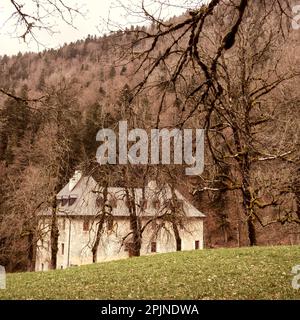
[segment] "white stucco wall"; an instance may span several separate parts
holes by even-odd
[[[74,217],[70,218],[64,217],[58,217],[59,233],[57,263],[57,269],[72,266],[92,263],[92,252],[91,250],[95,235],[96,227],[96,221],[90,221],[90,231],[83,231],[83,217]],[[108,231],[106,225],[101,238],[97,254],[97,262],[126,258],[130,255],[126,250],[124,245],[121,248],[122,238],[130,232],[130,225],[128,217],[114,217],[114,223],[113,230]],[[150,223],[143,234],[141,255],[151,254],[151,242],[156,242],[157,253],[176,252],[176,247],[175,238],[171,226],[165,225],[169,232],[163,229],[156,235]],[[199,241],[199,249],[203,248],[203,218],[189,218],[185,223],[184,229],[179,229],[180,235],[182,240],[181,247],[182,250],[195,250],[195,241]],[[41,242],[39,242],[38,247],[36,265],[36,271],[48,270],[50,265],[50,231],[45,236],[43,242],[43,248],[41,248]],[[147,218],[142,218],[142,226],[147,220]],[[64,246],[64,251],[62,254],[62,243]],[[62,222],[65,218],[65,223]]]

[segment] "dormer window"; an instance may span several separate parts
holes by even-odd
[[[152,200],[152,207],[155,209],[159,209],[160,207],[160,203],[159,199],[156,198]]]
[[[61,205],[63,206],[67,205],[68,201],[69,201],[69,197],[67,196],[62,196],[61,201]]]
[[[77,198],[76,196],[72,195],[69,196],[69,201],[68,202],[69,206],[73,205],[75,202]]]

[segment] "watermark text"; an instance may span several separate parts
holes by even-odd
[[[96,158],[99,164],[140,164],[144,165],[149,164],[162,164],[166,165],[171,164],[184,164],[191,166],[184,169],[187,175],[200,175],[204,169],[204,129],[186,129],[180,130],[176,128],[170,130],[165,128],[161,129],[151,129],[149,136],[146,130],[138,128],[128,131],[127,121],[120,121],[118,137],[112,129],[102,129],[98,131],[96,138],[97,141],[103,142],[97,150]],[[170,147],[173,146],[173,154]]]

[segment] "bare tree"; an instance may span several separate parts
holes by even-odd
[[[81,159],[81,145],[78,136],[78,115],[75,110],[71,111],[70,108],[76,106],[76,96],[66,82],[62,82],[55,88],[47,88],[47,98],[41,107],[43,117],[38,127],[33,130],[19,142],[18,151],[7,173],[5,197],[1,211],[8,214],[1,214],[0,223],[2,242],[1,249],[6,250],[10,247],[10,253],[4,252],[3,257],[14,256],[11,260],[15,262],[18,255],[22,258],[27,255],[27,270],[34,270],[35,264],[35,255],[37,243],[41,238],[42,226],[38,223],[42,213],[50,208],[51,212],[51,218],[48,225],[50,231],[51,247],[51,267],[56,269],[56,257],[58,249],[58,240],[59,232],[57,224],[57,194],[68,180],[76,165]]]
[[[10,15],[8,21],[5,23],[12,22],[15,27],[14,34],[17,33],[17,37],[21,38],[24,42],[33,40],[38,43],[40,43],[36,34],[42,30],[52,34],[55,32],[55,26],[54,19],[58,18],[70,26],[74,27],[74,16],[83,14],[78,6],[69,6],[67,1],[48,0],[44,1],[30,1],[26,3],[18,0],[10,0]]]
[[[10,32],[12,37],[16,37],[27,43],[34,41],[37,45],[41,45],[40,37],[39,33],[42,31],[51,34],[58,32],[55,29],[55,20],[58,19],[71,26],[75,28],[74,20],[77,15],[83,15],[83,7],[69,5],[68,1],[56,0],[48,0],[44,1],[36,0],[25,1],[13,0],[9,0],[6,9],[9,14],[7,21],[3,21],[2,30],[3,33],[9,23],[13,24],[7,28],[13,31]],[[43,96],[37,97],[29,97],[25,99],[4,88],[0,87],[0,93],[13,98],[19,101],[24,101],[28,103],[40,102],[44,97]]]
[[[176,126],[181,127],[195,123],[196,119],[205,129],[210,158],[219,167],[230,167],[230,175],[210,177],[208,184],[196,189],[204,191],[239,190],[248,227],[249,245],[256,245],[255,220],[263,226],[268,224],[259,214],[263,209],[276,208],[281,212],[275,221],[300,223],[290,211],[283,213],[292,202],[290,190],[284,201],[282,197],[289,173],[285,173],[279,178],[281,182],[267,184],[263,177],[270,167],[262,162],[269,162],[289,164],[295,162],[297,139],[291,130],[281,138],[283,126],[292,125],[293,120],[287,117],[282,121],[284,105],[293,105],[298,98],[294,97],[286,101],[287,96],[280,96],[299,74],[299,70],[288,68],[288,62],[284,60],[284,50],[280,47],[291,38],[288,2],[273,0],[251,3],[247,1],[219,1],[215,0],[189,11],[184,16],[165,22],[149,12],[142,1],[140,14],[152,22],[151,28],[132,30],[136,35],[136,39],[132,46],[131,57],[137,64],[136,72],[144,72],[144,77],[138,83],[133,91],[131,103],[142,94],[151,90],[159,94],[159,102],[156,109],[156,126],[162,125],[166,105],[173,101],[181,101]],[[271,199],[269,198],[271,185],[273,189]],[[276,137],[272,136],[276,128],[278,133]],[[282,142],[280,146],[276,145],[278,138]],[[215,182],[221,183],[221,187],[216,187]]]

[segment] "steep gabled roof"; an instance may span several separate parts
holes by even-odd
[[[103,196],[104,187],[100,186],[93,177],[80,176],[75,185],[70,187],[71,180],[57,195],[57,199],[59,200],[58,211],[58,215],[77,216],[95,216],[101,213],[101,206],[97,205],[99,199]],[[144,191],[145,195],[145,199],[148,203],[148,207],[142,210],[142,206],[143,192],[142,188],[130,188],[130,191],[133,192],[138,215],[143,216],[158,216],[162,214],[162,208],[154,208],[151,203],[155,200],[163,204],[172,197],[171,189],[168,186],[160,190],[154,181],[150,181]],[[129,216],[129,211],[126,199],[126,189],[123,187],[107,187],[108,197],[108,201],[113,201],[112,211],[111,214],[115,216]],[[175,190],[176,197],[182,204],[183,214],[187,217],[205,217],[205,215],[197,209],[177,190]],[[74,201],[68,201],[71,197]]]

